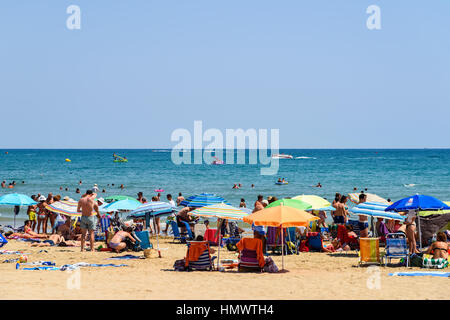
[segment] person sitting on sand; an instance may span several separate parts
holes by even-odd
[[[448,259],[449,253],[448,255],[449,246],[447,242],[447,237],[445,233],[443,232],[439,232],[438,234],[437,232],[437,237],[435,242],[433,242],[426,252],[426,254],[433,254],[433,259],[440,259],[438,258]]]
[[[34,238],[42,238],[46,239],[47,237],[47,235],[42,235],[37,233],[33,231],[31,227],[32,223],[32,221],[28,220],[26,220],[24,224],[24,230],[25,234],[27,234],[33,237]]]
[[[60,235],[66,239],[72,239],[73,236],[71,228],[71,219],[69,218],[67,218],[64,224],[60,225],[57,229],[57,234]]]
[[[112,238],[108,244],[109,247],[114,250],[118,253],[122,250],[126,248],[126,242],[124,241],[126,238],[130,239],[133,245],[136,241],[129,232],[131,230],[127,227],[126,231],[121,230],[116,233]]]
[[[181,232],[184,233],[187,231],[185,225],[182,221],[188,222],[190,224],[191,228],[192,229],[194,225],[193,222],[196,219],[188,214],[188,212],[192,211],[196,208],[190,207],[185,207],[178,212],[176,218],[177,224],[180,229]]]

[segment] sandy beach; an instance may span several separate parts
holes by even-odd
[[[436,277],[399,277],[387,276],[392,272],[420,270],[424,269],[399,267],[381,267],[375,272],[379,272],[379,289],[369,289],[367,284],[376,274],[366,267],[358,267],[358,256],[354,253],[302,253],[285,257],[285,267],[289,272],[273,274],[238,273],[234,271],[219,272],[215,271],[177,272],[173,271],[173,264],[175,260],[184,258],[186,251],[186,246],[182,244],[173,244],[171,238],[167,237],[160,241],[162,258],[156,258],[133,260],[107,260],[107,258],[128,253],[117,254],[109,252],[81,252],[79,247],[50,247],[42,248],[32,247],[27,243],[12,240],[1,249],[28,251],[28,261],[53,261],[58,266],[80,262],[103,264],[127,264],[127,267],[84,267],[80,269],[80,289],[72,288],[74,272],[63,271],[27,270],[16,270],[15,263],[0,263],[0,286],[6,299],[184,299],[248,299],[253,300],[264,299],[448,299],[448,293],[442,289],[448,286],[448,278]],[[221,250],[221,258],[237,258],[237,254],[226,250]],[[281,268],[281,256],[271,255],[278,267]],[[18,255],[0,255],[1,261],[19,257]],[[143,256],[142,252],[127,252],[131,254]],[[44,248],[47,252],[37,253]],[[156,246],[156,239],[151,240]]]

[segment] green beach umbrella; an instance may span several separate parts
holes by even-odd
[[[105,199],[106,202],[110,202],[124,200],[137,200],[134,198],[129,196],[121,195],[115,195],[107,197]]]
[[[292,199],[280,199],[268,205],[266,208],[270,208],[282,205],[290,207],[301,210],[307,210],[312,208],[312,205],[306,202],[300,200]]]

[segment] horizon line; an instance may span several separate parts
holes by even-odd
[[[181,150],[179,151],[186,150],[271,150],[271,148],[263,149],[258,148],[254,149],[246,148],[224,148],[220,149],[210,148],[204,148],[178,149],[159,147],[150,147],[128,148],[120,147],[116,148],[90,147],[73,147],[65,148],[59,147],[51,148],[53,147],[31,148],[8,148],[0,147],[0,151],[17,150]],[[332,147],[334,148],[326,147],[282,147],[277,150],[289,149],[294,150],[428,150],[446,150],[450,149],[450,147],[368,147],[364,148],[360,147]]]

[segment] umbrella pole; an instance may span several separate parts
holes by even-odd
[[[153,221],[154,227],[156,234],[157,242],[157,249],[159,258],[161,258],[161,255],[159,245],[159,235],[157,231],[156,233],[157,228],[156,230],[156,226],[155,217],[153,217]]]
[[[16,215],[14,211],[14,230],[16,227]]]
[[[421,251],[422,249],[422,241],[421,232],[420,221],[419,210],[417,210],[417,216],[418,224],[417,222],[419,237],[419,245]]]
[[[219,235],[218,240],[218,253],[217,266],[217,270],[221,271],[220,270],[220,255],[221,239],[221,227],[224,220],[222,218],[221,221],[217,228],[218,228]]]
[[[283,228],[281,225],[281,230],[282,246],[282,270],[284,270],[284,239],[283,232]]]

